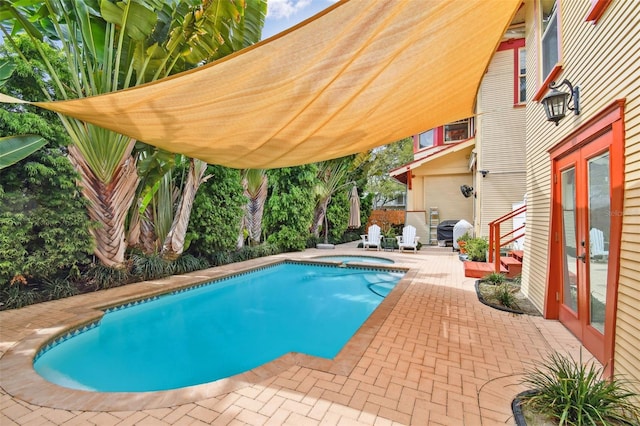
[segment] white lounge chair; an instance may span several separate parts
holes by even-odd
[[[419,238],[416,234],[416,228],[410,225],[403,227],[403,232],[402,236],[398,236],[396,237],[398,245],[399,250],[401,253],[403,249],[413,249],[414,252],[417,252],[417,246]]]
[[[608,250],[605,250],[604,236],[603,231],[593,227],[590,231],[590,258],[593,259],[597,258],[600,259],[604,259],[608,258]]]
[[[368,234],[364,235],[361,235],[362,240],[364,249],[373,248],[380,251],[381,241],[381,231],[379,226],[374,224],[368,228]]]

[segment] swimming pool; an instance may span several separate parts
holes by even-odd
[[[247,371],[290,352],[298,352],[325,358],[333,358],[401,278],[404,272],[379,269],[329,266],[287,262],[218,281],[108,310],[100,321],[60,337],[39,352],[34,362],[34,369],[47,380],[67,388],[109,392],[140,392],[172,389],[205,383]]]
[[[337,261],[343,263],[360,262],[364,263],[387,264],[391,264],[396,263],[391,259],[373,256],[342,255],[331,255],[329,256],[319,256],[314,258],[314,260],[322,260]]]

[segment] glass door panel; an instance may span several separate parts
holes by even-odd
[[[576,313],[578,310],[578,295],[577,291],[578,277],[578,253],[576,230],[576,201],[575,180],[576,176],[575,169],[573,167],[561,173],[562,203],[563,254],[564,252],[563,272],[564,276],[562,294],[563,294],[562,303]]]
[[[609,180],[610,172],[609,153],[607,152],[587,161],[588,182],[589,224],[590,229],[589,234],[590,247],[589,254],[589,261],[590,309],[590,325],[604,335],[607,288],[608,266],[608,252],[610,236],[611,188]]]

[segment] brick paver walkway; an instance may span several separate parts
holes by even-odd
[[[323,362],[298,362],[299,358],[286,357],[282,363],[275,362],[251,380],[232,380],[204,386],[205,392],[172,391],[171,396],[152,403],[159,408],[143,409],[136,393],[119,397],[117,410],[104,408],[110,396],[61,389],[47,383],[39,384],[37,376],[30,367],[30,360],[43,338],[77,321],[78,314],[87,310],[87,306],[103,306],[113,301],[181,284],[190,278],[185,276],[173,278],[171,284],[164,281],[137,284],[0,313],[0,350],[3,356],[0,360],[0,422],[1,426],[18,425],[292,425],[513,425],[510,401],[524,388],[518,383],[524,369],[556,350],[578,356],[582,346],[561,324],[538,317],[514,315],[489,308],[477,300],[473,279],[464,278],[461,264],[456,255],[422,250],[419,254],[369,251],[365,254],[393,258],[398,266],[406,266],[413,271],[407,287],[390,311],[386,312],[370,337],[352,340],[351,346],[362,346],[347,372],[324,366]],[[364,254],[353,243],[333,250],[311,250],[279,257],[302,258],[331,254]],[[216,268],[204,274],[214,276],[221,270]],[[59,396],[65,393],[70,395],[66,402]],[[76,409],[80,399],[85,408]]]

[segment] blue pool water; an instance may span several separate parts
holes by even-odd
[[[34,363],[35,370],[46,379],[63,387],[108,392],[137,392],[172,389],[209,382],[250,370],[289,352],[297,352],[333,359],[404,274],[399,272],[361,268],[350,268],[290,263],[284,263],[166,296],[130,307],[108,311],[97,325],[64,340],[39,353]]]
[[[343,263],[360,262],[364,263],[387,264],[392,264],[395,262],[393,260],[385,258],[373,256],[366,256],[344,255],[335,255],[331,256],[321,256],[313,258],[319,260],[338,261]]]

